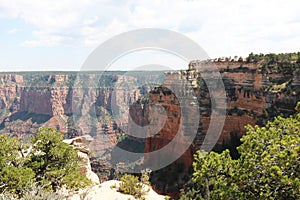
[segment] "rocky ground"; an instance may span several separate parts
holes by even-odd
[[[78,150],[78,156],[82,163],[81,169],[81,173],[89,178],[93,182],[93,186],[89,188],[83,189],[73,193],[74,194],[70,195],[71,191],[65,191],[70,194],[68,200],[126,200],[130,199],[133,200],[135,199],[132,195],[124,194],[118,191],[120,181],[114,180],[107,181],[100,184],[99,179],[96,174],[92,171],[89,158],[88,156],[89,150],[87,147],[89,143],[93,140],[89,135],[85,135],[80,137],[64,140],[65,143],[72,145],[74,149]],[[165,199],[165,196],[157,194],[151,187],[144,185],[145,191],[149,190],[145,196],[145,200],[161,200]]]
[[[120,181],[115,180],[112,180],[104,182],[98,186],[95,186],[89,190],[84,199],[87,200],[133,200],[135,199],[132,195],[124,194],[118,191],[118,186],[119,188]],[[165,196],[157,194],[157,193],[150,188],[148,189],[150,189],[148,193],[144,196],[146,200],[164,200]],[[146,191],[148,187],[149,186],[145,186]],[[75,198],[72,198],[72,200],[75,200]],[[112,186],[116,186],[117,187],[112,187]]]

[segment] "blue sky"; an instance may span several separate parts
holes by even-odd
[[[297,0],[287,0],[283,1],[269,0],[264,1],[254,0],[239,1],[235,0],[212,0],[208,1],[198,0],[179,1],[163,0],[140,1],[118,0],[24,0],[0,0],[0,71],[41,70],[80,70],[81,66],[90,53],[100,44],[115,35],[138,28],[161,28],[176,31],[187,36],[203,47],[210,57],[232,56],[239,55],[245,56],[250,53],[291,52],[299,51],[300,37],[300,14]],[[163,53],[147,51],[137,53],[121,59],[114,64],[115,69],[128,69],[143,60],[145,65],[150,63],[170,65],[175,68],[186,68],[186,62],[179,59]]]

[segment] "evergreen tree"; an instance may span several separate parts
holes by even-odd
[[[29,183],[34,180],[35,174],[32,169],[25,166],[24,165],[26,158],[23,158],[21,149],[22,147],[20,140],[13,138],[9,138],[8,136],[2,135],[0,138],[0,193],[4,192],[19,193],[23,190],[29,188]]]
[[[194,171],[193,177],[194,189],[187,190],[187,194],[195,196],[199,199],[287,199],[300,199],[300,119],[300,113],[288,118],[278,117],[272,122],[269,122],[266,126],[261,128],[257,126],[253,127],[249,125],[246,127],[247,131],[246,135],[241,138],[242,144],[238,147],[238,151],[241,156],[236,160],[231,159],[228,149],[220,154],[213,152],[207,153],[199,151],[195,154]],[[187,196],[183,194],[181,199],[187,199]]]
[[[70,188],[78,188],[82,187],[88,183],[87,179],[80,175],[80,165],[78,158],[76,150],[73,149],[73,147],[63,142],[63,135],[56,130],[56,129],[44,127],[39,129],[38,133],[32,139],[33,150],[31,152],[30,160],[28,164],[34,171],[36,174],[36,180],[42,184],[51,186],[54,191],[58,188],[64,185]]]
[[[53,192],[65,185],[68,188],[79,189],[88,185],[92,182],[80,174],[80,164],[78,159],[77,152],[73,147],[63,142],[63,135],[52,128],[41,128],[36,135],[32,139],[30,144],[25,144],[16,138],[11,138],[4,135],[0,136],[0,193],[9,193],[16,196],[21,197],[27,192],[34,189],[30,187],[36,186],[44,191]],[[31,191],[35,194],[41,193],[41,191]]]

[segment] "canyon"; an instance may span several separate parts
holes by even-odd
[[[246,131],[244,127],[248,124],[262,126],[279,114],[286,116],[294,113],[294,107],[300,99],[300,72],[299,67],[288,73],[270,67],[266,69],[262,67],[264,63],[256,62],[216,60],[198,61],[190,62],[187,70],[164,72],[82,72],[28,72],[0,73],[0,133],[21,138],[25,140],[29,139],[31,135],[36,133],[39,127],[46,126],[57,128],[67,139],[89,134],[93,139],[90,145],[92,155],[91,164],[100,177],[102,182],[111,178],[111,167],[108,161],[112,159],[115,146],[146,154],[163,148],[174,140],[177,134],[181,134],[170,149],[170,153],[180,154],[174,163],[152,173],[152,181],[154,189],[158,192],[174,196],[189,178],[187,174],[191,169],[194,153],[199,149],[206,149],[208,146],[216,151],[221,151],[225,148],[233,146]],[[225,122],[220,135],[214,143],[205,139],[210,125],[213,129],[215,125],[211,124],[211,113],[222,109],[226,110]],[[224,92],[225,98],[225,107],[218,107],[217,99],[212,99],[206,81],[217,82],[216,72],[220,74],[225,91],[214,91],[218,97],[218,92]],[[179,149],[185,139],[194,130],[195,136],[187,149]],[[159,164],[163,158],[159,156],[155,157],[144,157],[144,163]],[[190,92],[194,98],[188,103],[197,105],[191,107],[182,105],[182,99]],[[218,69],[208,71],[205,80],[202,76],[203,69]],[[221,121],[222,115],[217,115],[213,121]],[[176,85],[177,92],[172,91],[172,84]],[[136,124],[144,129],[136,129]]]

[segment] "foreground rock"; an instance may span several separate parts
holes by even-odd
[[[82,136],[71,139],[64,140],[65,143],[72,145],[75,150],[77,150],[78,154],[78,157],[82,164],[80,169],[81,175],[85,176],[91,180],[94,186],[95,185],[99,185],[100,183],[98,176],[92,171],[89,157],[88,155],[90,151],[88,147],[89,143],[94,139],[92,137],[88,135],[83,135],[85,136]]]
[[[95,186],[90,190],[84,199],[87,200],[132,200],[136,199],[131,195],[125,194],[118,192],[118,188],[121,181],[114,180],[110,180],[105,182],[100,185],[100,187]],[[146,200],[164,200],[165,196],[157,194],[157,193],[152,190],[152,188],[149,188],[149,192],[144,196]],[[145,186],[146,191],[148,189],[147,187],[149,186]],[[117,187],[112,187],[115,186]]]
[[[126,200],[130,199],[134,200],[135,199],[132,195],[124,194],[118,191],[120,181],[112,180],[104,182],[101,185],[97,175],[91,170],[91,166],[90,161],[88,155],[90,151],[87,146],[94,139],[88,135],[84,135],[76,138],[64,140],[65,143],[72,145],[74,149],[78,151],[78,156],[82,163],[81,168],[81,173],[88,178],[93,182],[93,186],[77,191],[69,191],[61,192],[68,196],[67,200],[83,200],[81,199],[88,200]],[[163,200],[164,196],[160,195],[155,192],[148,186],[145,185],[145,190],[149,190],[145,196],[145,200]]]

